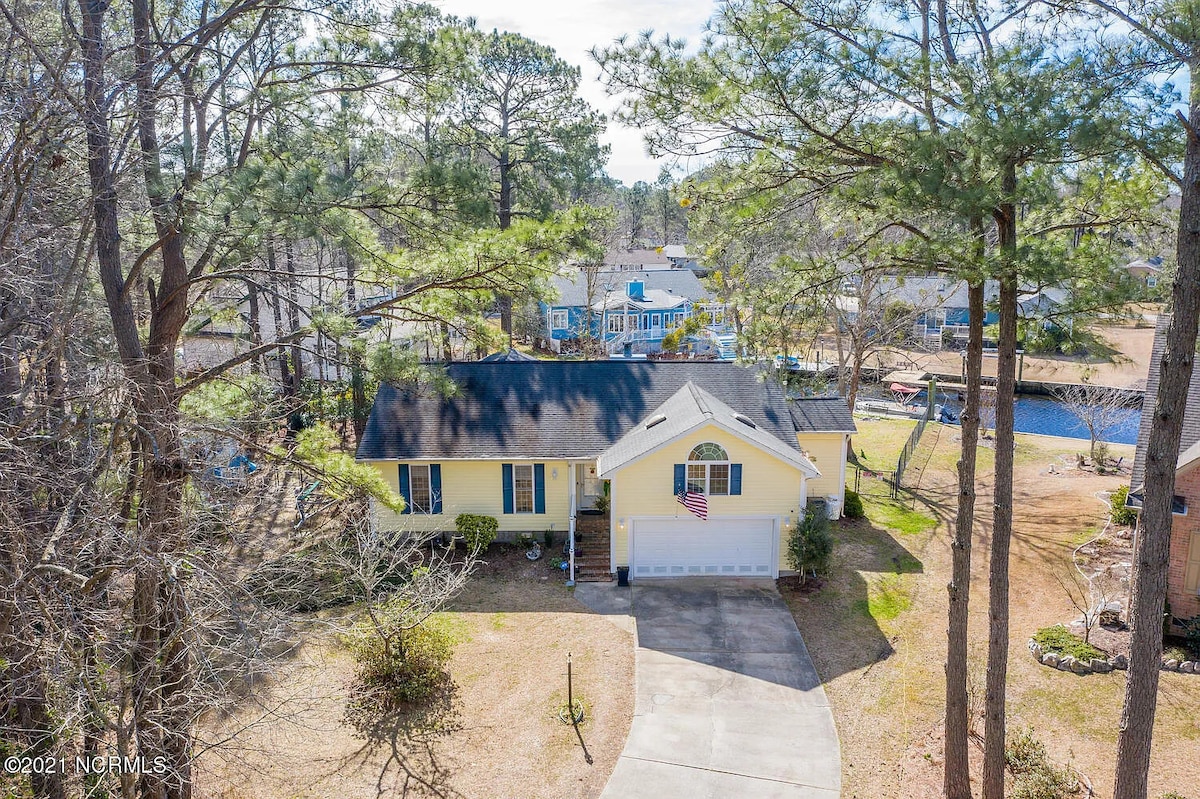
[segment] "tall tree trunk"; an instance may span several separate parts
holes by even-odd
[[[498,215],[499,228],[506,231],[511,225],[513,200],[513,186],[508,152],[505,146],[499,167],[499,179],[500,185]],[[513,345],[513,297],[507,293],[503,293],[498,296],[498,302],[500,314],[501,330],[507,337],[507,346],[511,349]],[[506,125],[501,135],[507,135]]]
[[[156,127],[157,97],[153,75],[156,53],[151,37],[151,13],[147,0],[131,2],[137,132],[146,191],[159,241],[160,281],[146,281],[151,290],[149,335],[143,350],[123,272],[117,218],[117,194],[113,183],[104,72],[105,3],[80,0],[85,90],[85,117],[99,272],[119,354],[133,386],[133,407],[152,454],[139,479],[137,525],[139,561],[135,564],[131,616],[134,642],[128,663],[132,686],[132,721],[139,754],[149,763],[160,757],[165,770],[142,773],[139,792],[152,799],[187,799],[191,792],[191,711],[187,698],[192,684],[186,604],[183,598],[184,575],[170,566],[174,553],[185,551],[181,518],[184,471],[177,428],[178,394],[175,383],[175,350],[187,313],[187,272],[183,243],[177,224],[177,194],[162,178]]]
[[[352,421],[356,446],[362,439],[369,416],[370,410],[365,391],[365,382],[363,356],[358,347],[352,347],[350,354],[350,377],[352,405]]]
[[[283,336],[283,322],[282,313],[283,299],[279,289],[280,283],[274,240],[268,237],[266,244],[267,259],[272,289],[270,303],[272,307],[272,312],[274,328],[274,338],[278,340]],[[295,395],[288,358],[288,348],[284,345],[280,345],[277,349],[277,356],[280,373],[280,380],[286,392]]]
[[[439,331],[441,347],[441,355],[444,362],[449,363],[453,361],[453,351],[451,333],[449,323],[442,319],[439,323]]]
[[[997,356],[995,463],[993,521],[989,575],[989,636],[985,707],[985,751],[983,781],[983,799],[1004,799],[1006,728],[1005,700],[1009,641],[1009,566],[1012,520],[1014,434],[1013,430],[1016,374],[1017,315],[1016,228],[1016,210],[1012,199],[1016,190],[1015,164],[1009,161],[1004,164],[1001,179],[1003,201],[995,213],[1001,258],[1005,268],[1000,280],[999,312],[1000,326]]]
[[[285,266],[287,274],[288,312],[289,334],[294,334],[300,330],[300,308],[298,298],[298,284],[293,246],[291,240],[287,239],[284,246]],[[289,392],[294,396],[299,394],[304,372],[302,357],[302,343],[299,339],[291,345],[291,375],[292,381]]]
[[[1132,628],[1129,666],[1118,738],[1114,796],[1124,799],[1146,799],[1162,646],[1162,618],[1166,593],[1175,477],[1184,415],[1194,361],[1200,314],[1200,142],[1195,131],[1200,131],[1200,63],[1190,68],[1191,95],[1177,241],[1178,269],[1172,289],[1172,315],[1168,325],[1146,452],[1143,507],[1134,546],[1133,594],[1129,616]]]
[[[249,311],[248,325],[250,334],[250,345],[252,349],[262,344],[260,308],[258,287],[254,280],[246,281],[248,291]],[[262,357],[256,356],[250,361],[250,369],[253,374],[262,374]]]
[[[966,362],[966,397],[960,413],[961,449],[958,464],[958,500],[952,549],[952,576],[948,588],[949,597],[946,674],[946,707],[944,769],[944,792],[946,799],[972,799],[969,770],[968,633],[971,556],[976,495],[975,483],[979,426],[983,340],[984,289],[982,280],[977,278],[968,286],[969,318],[969,333]]]

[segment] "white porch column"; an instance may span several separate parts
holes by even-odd
[[[575,539],[578,498],[576,488],[576,476],[577,464],[569,461],[567,472],[569,508],[568,551],[568,579],[566,585],[569,587],[575,585]]]

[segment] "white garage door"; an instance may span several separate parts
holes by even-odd
[[[701,575],[751,576],[773,577],[776,573],[776,546],[773,519],[747,519],[710,517],[708,521],[680,519],[645,519],[632,521],[632,545],[631,572],[634,577],[659,577]]]

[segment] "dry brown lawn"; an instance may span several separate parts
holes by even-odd
[[[947,583],[950,568],[949,531],[956,499],[953,468],[959,444],[956,428],[930,425],[915,463],[927,461],[915,510],[937,520],[933,525],[886,503],[868,499],[868,515],[888,522],[858,521],[840,530],[832,576],[819,594],[786,594],[832,703],[842,744],[844,796],[915,798],[940,796],[941,760],[940,725],[943,705]],[[1123,672],[1081,677],[1037,665],[1025,647],[1030,634],[1042,627],[1071,620],[1078,616],[1057,576],[1069,573],[1071,550],[1103,525],[1107,510],[1094,494],[1114,489],[1129,478],[1062,471],[1087,442],[1018,435],[1015,524],[1011,564],[1011,638],[1008,691],[1009,727],[1031,726],[1056,761],[1072,764],[1090,779],[1098,797],[1110,797],[1117,729],[1125,681]],[[1149,788],[1154,799],[1169,791],[1196,797],[1200,771],[1200,676],[1163,674]],[[987,587],[992,451],[979,451],[982,483],[973,552],[971,643],[973,673],[981,687],[986,651]],[[888,422],[860,422],[858,440],[878,440]],[[1113,446],[1113,456],[1132,457],[1131,447]],[[973,692],[975,701],[982,702],[982,689]]]
[[[1097,342],[1110,351],[1086,357],[1074,356],[1025,354],[1022,374],[1023,380],[1056,383],[1077,383],[1084,379],[1097,384],[1120,387],[1143,386],[1146,381],[1154,330],[1147,321],[1139,325],[1132,323],[1113,325],[1093,325],[1090,330]],[[960,352],[951,350],[932,352],[898,350],[881,352],[868,358],[867,365],[872,368],[929,370],[952,374],[959,373],[963,364]],[[995,377],[996,358],[986,357],[983,364],[984,375]],[[822,345],[828,353],[832,343],[825,340]],[[815,359],[815,352],[807,356]]]
[[[204,740],[225,742],[202,755],[198,764],[200,796],[233,799],[296,797],[464,797],[475,799],[595,797],[600,793],[623,747],[633,714],[633,649],[631,635],[575,601],[546,560],[530,565],[519,552],[496,558],[442,617],[459,641],[449,668],[456,687],[451,701],[419,719],[385,719],[365,733],[346,723],[345,709],[354,663],[318,623],[292,660],[252,702],[245,703],[232,717],[209,723]],[[585,703],[588,717],[578,730],[557,720],[556,709],[566,701],[566,660],[572,653],[575,692]]]

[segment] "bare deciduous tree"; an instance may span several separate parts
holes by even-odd
[[[1118,389],[1086,382],[1054,389],[1054,396],[1083,423],[1089,433],[1091,457],[1096,466],[1104,466],[1107,458],[1107,448],[1104,443],[1104,438],[1127,413],[1127,403],[1123,392]]]

